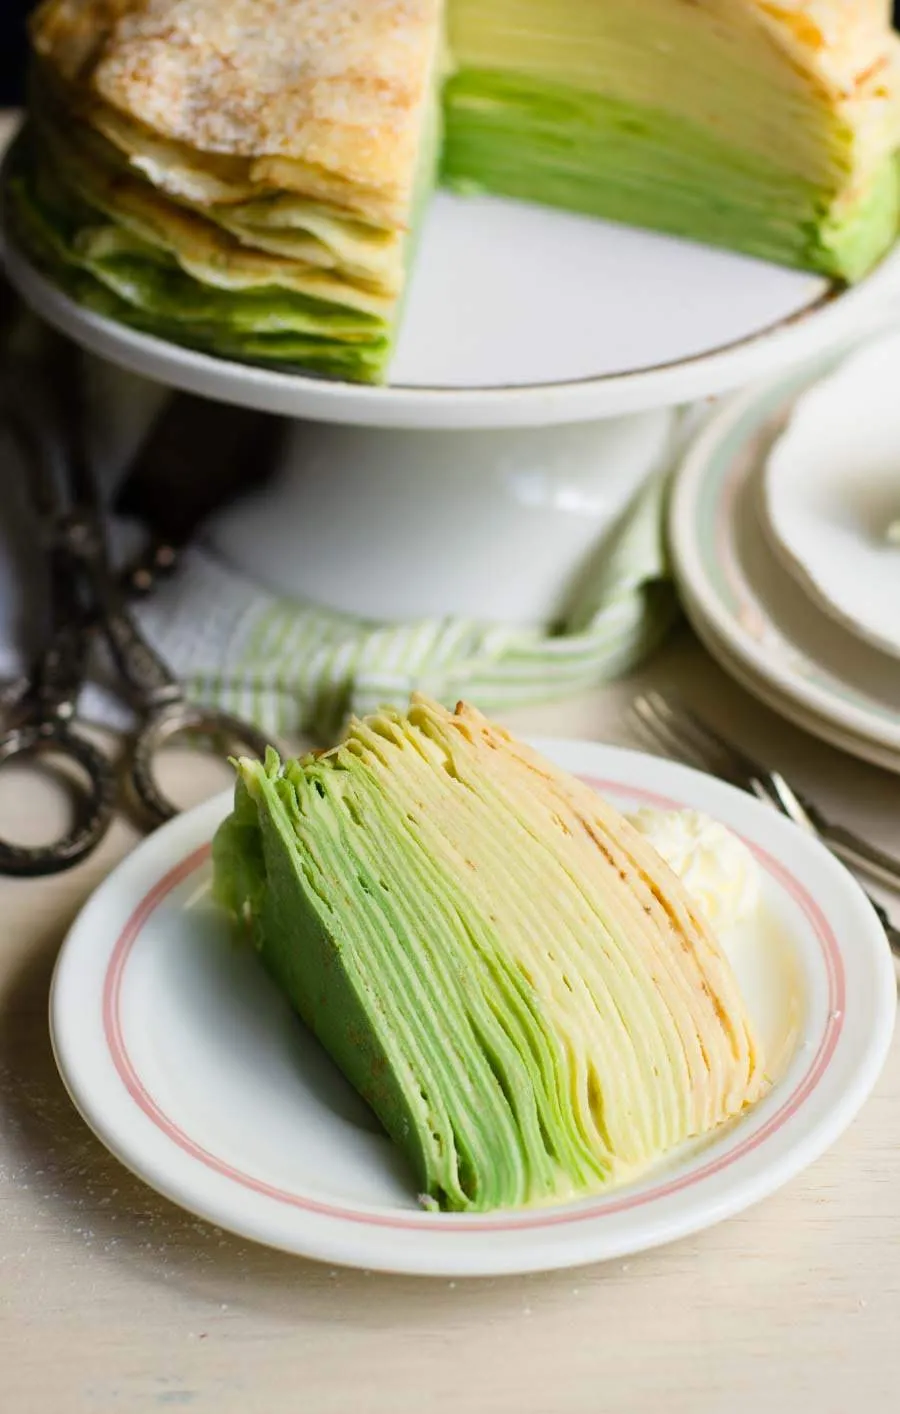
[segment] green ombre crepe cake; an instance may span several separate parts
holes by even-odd
[[[885,0],[404,0],[42,0],[31,27],[37,59],[29,121],[9,173],[10,208],[16,237],[38,263],[82,302],[145,330],[220,354],[369,382],[386,377],[422,211],[436,182],[539,202],[722,246],[847,282],[861,278],[894,242],[898,216],[898,44]]]
[[[449,711],[418,697],[407,714],[391,711],[351,723],[340,746],[293,762],[241,760],[234,810],[215,836],[214,853],[216,895],[246,927],[267,969],[407,1158],[426,1205],[480,1211],[569,1200],[637,1173],[674,1147],[742,1113],[764,1090],[762,1059],[734,975],[716,939],[679,880],[645,838],[586,784],[562,772],[468,706]]]

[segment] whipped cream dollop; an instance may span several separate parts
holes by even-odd
[[[756,860],[745,844],[725,826],[697,810],[665,810],[643,807],[626,818],[644,836],[680,878],[706,919],[715,930],[725,930],[752,916],[758,906],[760,891],[760,871]]]

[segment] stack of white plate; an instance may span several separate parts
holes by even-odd
[[[890,541],[889,526],[900,519],[900,333],[890,333],[839,359],[749,391],[721,407],[695,441],[678,476],[672,498],[670,529],[675,570],[685,609],[698,635],[726,671],[775,711],[828,742],[892,771],[900,772],[900,544]]]

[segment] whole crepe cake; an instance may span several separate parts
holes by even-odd
[[[31,24],[37,61],[29,122],[9,174],[14,235],[34,259],[83,303],[142,329],[226,356],[296,366],[321,374],[376,382],[386,376],[420,215],[435,182],[502,194],[669,232],[849,281],[861,278],[891,244],[897,231],[898,47],[885,0],[428,0],[44,0]]]
[[[351,724],[340,746],[293,762],[241,760],[234,810],[215,836],[214,855],[216,895],[245,926],[270,973],[405,1154],[426,1205],[476,1211],[568,1200],[634,1174],[682,1142],[741,1114],[765,1089],[762,1057],[733,972],[699,906],[647,839],[585,783],[562,772],[467,705],[450,712],[420,697],[406,714],[389,710]]]

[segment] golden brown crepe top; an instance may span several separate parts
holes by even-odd
[[[116,112],[146,132],[195,151],[249,164],[236,178],[248,189],[273,186],[296,190],[381,223],[403,228],[409,217],[422,122],[441,42],[442,0],[43,0],[33,19],[34,46],[56,72],[95,108],[96,122],[107,131]],[[729,14],[752,13],[798,69],[813,79],[878,157],[900,137],[900,44],[891,27],[888,0],[711,0],[711,20],[721,23]],[[581,0],[585,4],[611,4],[614,0]]]
[[[411,203],[424,106],[429,98],[440,41],[441,0],[43,0],[32,21],[34,47],[59,76],[85,94],[105,102],[156,133],[197,150],[249,158],[287,159],[381,193],[385,207],[403,221]]]
[[[835,97],[850,98],[881,76],[895,86],[898,41],[892,27],[892,9],[890,0],[748,0],[750,7],[758,12],[762,20],[800,67],[819,78]]]

